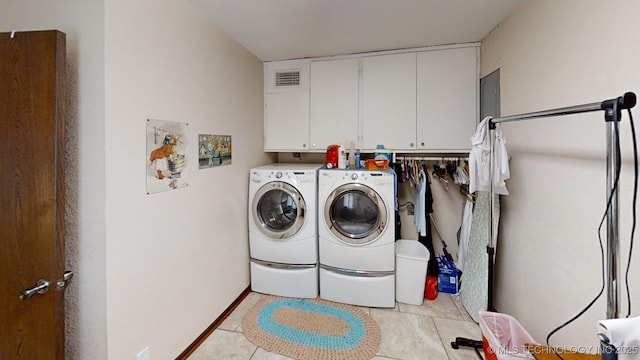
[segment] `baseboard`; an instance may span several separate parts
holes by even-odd
[[[208,337],[233,311],[246,297],[251,291],[251,289],[249,285],[222,313],[219,317],[214,320],[212,324],[189,345],[175,360],[184,360],[188,358]]]

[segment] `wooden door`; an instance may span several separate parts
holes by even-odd
[[[57,31],[36,31],[30,32],[0,33],[0,229],[0,359],[34,359],[43,360],[64,358],[64,283],[57,283],[64,277],[64,178],[65,60],[65,34]],[[19,299],[22,290],[33,288],[40,279],[49,282],[46,293],[37,293],[29,298]]]

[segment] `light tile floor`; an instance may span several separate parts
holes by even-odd
[[[478,356],[474,350],[467,348],[452,349],[450,344],[457,337],[465,337],[478,340],[482,337],[479,327],[469,316],[457,296],[440,293],[434,301],[425,300],[422,306],[397,303],[394,309],[363,308],[379,324],[382,339],[378,354],[372,359],[385,360],[433,359],[478,360]],[[290,358],[277,354],[271,353],[249,342],[242,333],[241,323],[246,312],[264,295],[252,291],[243,301],[188,359],[193,360],[285,360]]]

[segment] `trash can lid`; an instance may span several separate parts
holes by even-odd
[[[417,240],[398,239],[395,243],[395,252],[396,256],[417,260],[425,261],[426,262],[429,258],[429,252],[427,248]]]

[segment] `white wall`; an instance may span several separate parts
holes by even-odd
[[[74,270],[75,276],[66,289],[66,347],[68,359],[105,359],[107,355],[106,337],[105,232],[104,121],[104,101],[103,20],[104,16],[102,1],[63,0],[55,1],[30,0],[18,2],[0,0],[0,31],[17,31],[58,29],[66,34],[67,52],[67,83],[66,196],[66,245],[67,269]]]
[[[176,358],[249,284],[247,222],[248,168],[275,160],[262,152],[262,63],[198,14],[188,2],[173,0],[132,2],[63,0],[54,2],[31,0],[20,3],[0,1],[1,31],[57,29],[67,33],[68,82],[67,195],[67,264],[76,274],[67,291],[67,359],[133,359],[142,348],[150,346],[153,359]],[[188,122],[192,145],[198,133],[232,134],[233,156],[232,165],[200,171],[194,163],[186,175],[188,188],[146,196],[145,180],[146,154],[145,126],[147,118]],[[197,158],[196,147],[192,146],[190,157]]]
[[[602,112],[504,124],[512,176],[508,183],[510,195],[504,198],[497,262],[497,310],[515,316],[538,341],[544,342],[548,333],[578,313],[597,295],[601,284],[601,266],[597,230],[605,209],[606,199],[605,127]],[[565,0],[525,1],[483,41],[481,56],[482,77],[500,67],[502,116],[595,102],[619,96],[628,91],[640,92],[640,43],[639,2],[634,0],[595,1]],[[631,224],[633,167],[628,116],[620,123],[622,152],[624,160],[620,184],[620,229],[623,270],[626,264]],[[597,344],[595,324],[606,316],[606,294],[597,301],[592,309],[573,324],[552,337],[551,344],[561,346],[588,346]],[[640,313],[639,265],[636,257],[631,269],[630,281],[635,315]],[[622,290],[622,315],[626,314],[626,296]]]
[[[247,205],[248,173],[250,167],[273,161],[262,151],[263,87],[262,62],[211,24],[187,2],[179,0],[155,0],[135,1],[113,0],[105,4],[106,169],[107,267],[107,309],[108,349],[110,359],[129,359],[149,344],[153,358],[175,358],[249,285]],[[189,123],[191,164],[182,175],[189,187],[147,196],[145,170],[148,165],[145,132],[147,118],[185,122]],[[231,134],[233,150],[232,165],[201,170],[197,169],[197,138],[198,134]]]

